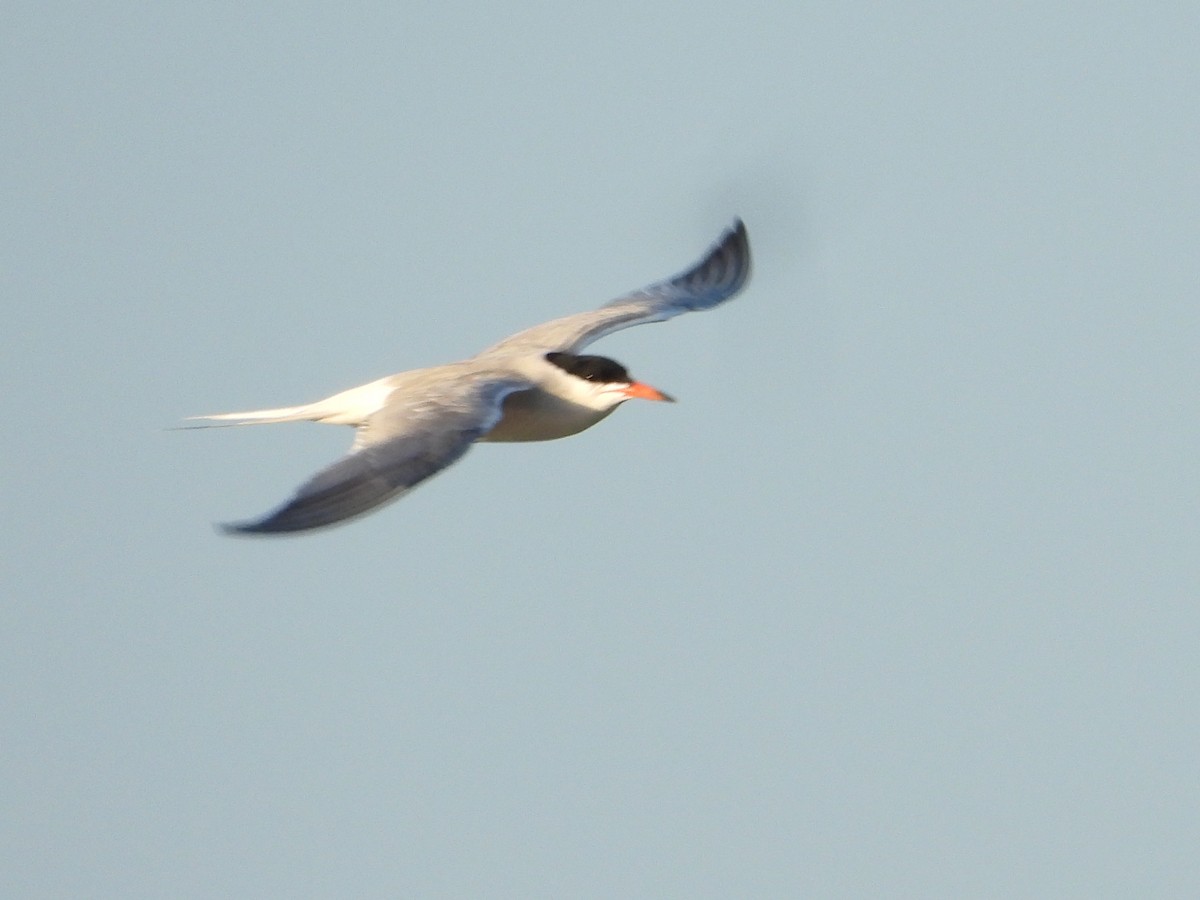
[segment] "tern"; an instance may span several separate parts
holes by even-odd
[[[610,358],[580,353],[586,346],[615,331],[635,325],[663,321],[685,312],[711,309],[742,290],[750,275],[750,251],[745,225],[736,219],[698,263],[680,274],[619,298],[597,309],[556,319],[520,332],[466,360],[392,375],[302,406],[190,417],[214,423],[203,427],[309,421],[355,426],[356,434],[350,452],[303,483],[289,501],[259,520],[221,525],[223,532],[239,534],[285,534],[321,528],[349,521],[394,500],[461,458],[474,443],[543,441],[572,436],[598,423],[628,399],[672,401],[666,393],[632,378],[624,366]]]

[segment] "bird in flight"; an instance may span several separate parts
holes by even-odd
[[[635,325],[663,321],[685,312],[711,309],[742,290],[750,275],[750,251],[745,225],[736,219],[698,263],[680,274],[617,299],[593,311],[567,316],[524,330],[466,360],[392,375],[310,404],[292,407],[191,417],[213,423],[194,427],[309,421],[355,426],[356,434],[350,452],[302,484],[291,499],[259,520],[222,525],[224,532],[239,534],[282,534],[321,528],[350,520],[398,498],[463,456],[473,443],[552,440],[576,434],[601,421],[628,399],[671,401],[668,395],[631,377],[622,365],[606,357],[580,353],[591,343],[615,331]]]

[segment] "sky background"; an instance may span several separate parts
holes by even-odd
[[[650,3],[591,4],[9,4],[0,36],[0,283],[5,313],[0,543],[0,895],[25,898],[402,897],[1194,897],[1200,894],[1200,555],[1197,550],[1200,336],[1200,19],[1191,3]],[[565,442],[482,447],[402,501],[341,529],[279,540],[222,538],[211,523],[259,516],[350,445],[350,430],[307,424],[196,432],[165,431],[186,415],[303,403],[396,371],[463,358],[519,328],[595,305],[688,266],[737,214],[747,221],[756,267],[749,289],[721,309],[615,335],[594,346],[682,402],[628,405],[595,429]]]

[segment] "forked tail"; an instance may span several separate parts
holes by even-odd
[[[387,377],[334,395],[316,402],[298,406],[242,412],[207,415],[188,417],[189,421],[204,420],[207,424],[182,426],[186,428],[204,428],[300,421],[312,421],[340,425],[360,426],[384,405],[393,390],[393,378]]]
[[[204,421],[204,424],[180,426],[185,429],[192,428],[234,427],[233,426],[316,420],[320,418],[319,414],[314,414],[313,408],[314,404],[309,405],[263,410],[195,416],[186,417],[186,421]]]

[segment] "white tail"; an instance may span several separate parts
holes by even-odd
[[[223,427],[283,422],[310,421],[359,426],[382,407],[394,388],[390,378],[384,378],[340,393],[320,401],[302,406],[188,417],[188,421],[205,420],[214,424],[187,426],[194,428]]]
[[[273,409],[186,417],[187,421],[207,420],[215,424],[190,426],[195,428],[214,427],[226,427],[240,425],[265,424],[280,422],[319,420],[319,416],[313,417],[310,405]],[[224,423],[218,426],[217,422]]]

